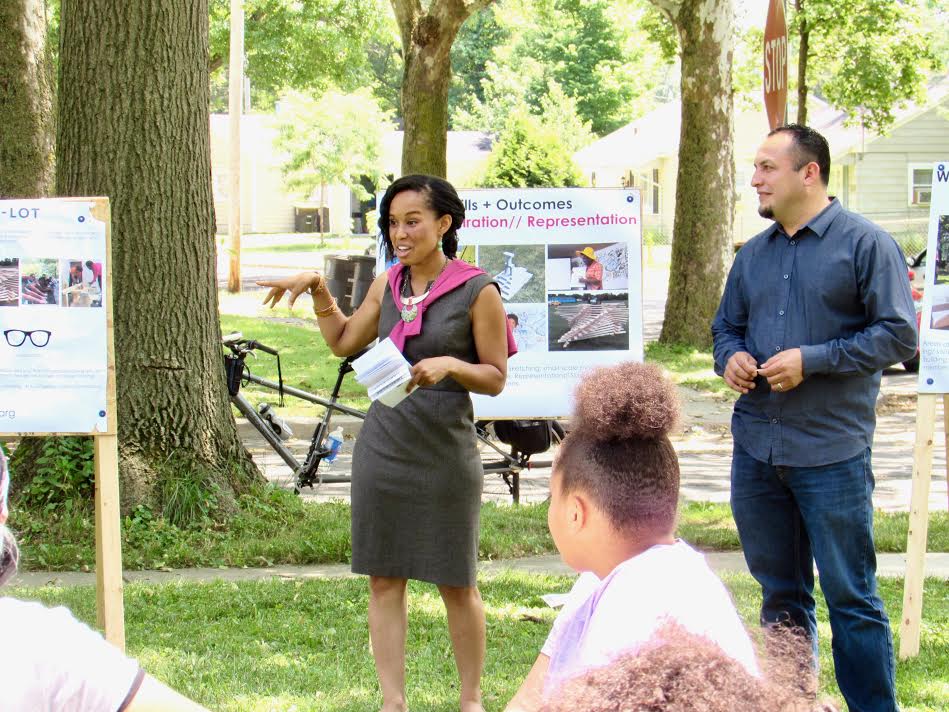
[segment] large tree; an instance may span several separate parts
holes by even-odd
[[[44,0],[4,0],[0,5],[0,198],[25,197],[43,197],[50,193],[53,183],[53,85],[51,67],[51,53],[47,45],[46,6]]]
[[[62,0],[56,191],[61,195],[110,197],[112,212],[112,270],[121,481],[125,508],[142,501],[158,509],[168,506],[177,482],[216,493],[217,504],[223,505],[260,478],[236,432],[224,382],[217,305],[209,143],[208,0],[169,3],[158,0]]]
[[[706,349],[712,341],[709,326],[717,307],[726,275],[732,238],[734,195],[732,52],[733,9],[731,0],[652,0],[674,25],[678,34],[681,62],[681,93],[682,109],[670,284],[660,341],[668,343],[681,343]]]
[[[812,86],[832,105],[874,130],[885,131],[894,121],[893,110],[904,102],[923,99],[928,70],[940,65],[933,47],[947,32],[944,22],[932,22],[938,16],[924,0],[795,0],[791,26],[797,37],[797,123],[807,124],[807,99]]]
[[[451,77],[451,48],[460,28],[467,18],[489,5],[493,0],[429,0],[423,8],[422,0],[391,0],[398,24],[402,44],[404,64],[402,88],[402,112],[404,124],[404,136],[402,152],[402,174],[425,173],[445,177],[447,172],[448,93]]]

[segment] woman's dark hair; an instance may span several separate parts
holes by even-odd
[[[519,320],[518,316],[514,313],[508,313],[505,318],[512,319],[513,319],[515,325],[519,325]]]
[[[404,176],[396,180],[389,186],[381,200],[379,208],[380,215],[378,225],[384,239],[387,259],[391,260],[394,256],[394,250],[389,234],[389,217],[391,201],[398,194],[405,191],[414,191],[424,196],[429,206],[439,218],[446,214],[452,217],[452,224],[442,237],[442,249],[445,255],[451,259],[456,257],[458,244],[457,231],[465,220],[465,208],[454,187],[444,179],[428,175],[414,174]]]
[[[562,443],[554,467],[560,478],[560,489],[565,494],[580,490],[589,495],[617,531],[663,534],[674,529],[679,489],[679,463],[668,434],[678,421],[679,406],[675,388],[656,365],[626,362],[615,366],[595,369],[582,378],[575,392],[575,409],[569,434]]]

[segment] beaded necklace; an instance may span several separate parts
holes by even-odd
[[[410,268],[406,268],[404,273],[400,291],[400,298],[403,305],[400,314],[401,319],[407,323],[414,321],[418,315],[418,305],[422,303],[428,296],[434,284],[444,271],[450,261],[447,257],[440,270],[434,279],[428,282],[424,291],[421,295],[415,296],[412,295]]]

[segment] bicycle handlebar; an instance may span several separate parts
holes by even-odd
[[[255,340],[248,340],[245,344],[246,348],[250,350],[258,350],[262,351],[271,355],[277,356],[279,352],[275,349],[267,346]]]
[[[246,354],[258,350],[277,357],[279,354],[277,349],[270,347],[256,340],[244,340],[240,331],[235,333],[226,335],[222,339],[222,344],[228,348],[236,355]]]

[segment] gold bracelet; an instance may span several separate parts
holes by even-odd
[[[319,309],[318,310],[314,304],[314,313],[319,318],[327,317],[339,311],[335,297],[331,297],[331,303],[327,306]]]
[[[315,288],[311,287],[309,292],[313,297],[317,296],[325,291],[325,278],[317,272],[316,274],[320,277],[318,285]]]

